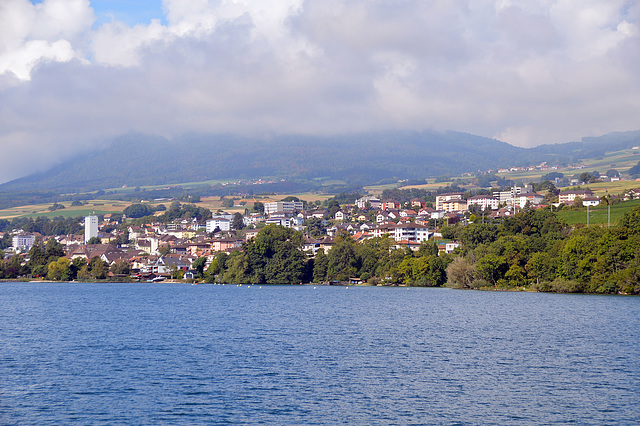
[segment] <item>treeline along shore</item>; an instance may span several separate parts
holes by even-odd
[[[439,254],[435,242],[423,242],[419,250],[389,250],[394,242],[384,236],[356,243],[347,235],[340,236],[333,247],[326,255],[321,251],[312,259],[306,259],[300,250],[302,235],[290,230],[276,227],[264,230],[240,252],[219,255],[204,274],[204,280],[212,282],[262,283],[280,283],[349,281],[353,276],[371,284],[395,284],[413,286],[448,286],[456,288],[520,290],[556,292],[614,294],[640,294],[640,208],[636,208],[624,216],[618,225],[608,228],[599,225],[570,228],[550,210],[526,210],[498,224],[475,224],[447,227],[442,230],[443,237],[457,239],[462,245],[452,254]]]
[[[372,285],[394,285],[535,291],[573,293],[618,294],[640,294],[640,206],[624,215],[617,225],[610,227],[599,225],[570,227],[553,212],[547,209],[527,209],[496,224],[471,223],[465,226],[454,225],[442,228],[442,236],[460,241],[460,246],[451,254],[438,253],[437,243],[432,240],[423,242],[418,250],[393,249],[394,241],[386,236],[355,242],[349,234],[338,235],[332,249],[326,253],[321,249],[312,258],[303,250],[304,236],[302,232],[276,225],[267,225],[255,237],[244,244],[242,250],[217,254],[206,267],[205,257],[199,258],[193,264],[194,279],[201,282],[218,283],[280,284],[360,282]],[[60,281],[81,280],[108,280],[110,275],[121,281],[132,272],[124,262],[110,267],[97,257],[88,263],[81,259],[68,260],[58,243],[51,239],[46,245],[36,244],[30,252],[26,263],[17,255],[0,262],[0,279],[12,279],[26,275]]]

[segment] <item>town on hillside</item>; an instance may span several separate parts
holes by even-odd
[[[132,277],[138,280],[190,279],[198,277],[198,272],[208,267],[219,253],[242,251],[245,243],[251,240],[267,225],[276,225],[302,232],[305,238],[303,250],[308,257],[313,258],[321,251],[326,255],[332,248],[338,235],[348,235],[357,243],[377,237],[388,236],[393,242],[392,249],[418,250],[424,242],[430,241],[436,245],[439,253],[451,253],[460,245],[457,241],[444,239],[439,231],[445,225],[489,222],[512,216],[524,209],[539,209],[550,205],[550,192],[544,195],[535,191],[530,184],[484,194],[472,195],[462,192],[439,192],[427,202],[427,197],[411,199],[403,202],[371,196],[364,196],[348,203],[331,202],[324,206],[319,202],[305,203],[292,196],[282,201],[256,203],[253,210],[246,209],[244,214],[219,211],[215,213],[203,208],[186,213],[179,209],[187,207],[174,200],[170,210],[174,215],[144,216],[149,220],[142,224],[122,214],[88,215],[82,222],[83,232],[66,235],[45,235],[20,229],[14,229],[3,232],[4,258],[19,257],[20,262],[14,260],[14,273],[5,274],[5,278],[17,278],[23,273],[29,278],[52,278],[47,267],[37,271],[25,269],[23,265],[28,265],[35,245],[59,247],[58,254],[81,268],[99,259],[103,262],[100,274],[93,273],[81,278],[97,278]],[[559,192],[553,200],[555,206],[567,205],[598,206],[603,200],[588,189],[576,189]],[[145,205],[131,205],[127,212],[138,217],[149,212]]]

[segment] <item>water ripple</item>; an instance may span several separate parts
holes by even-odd
[[[352,288],[348,289],[264,286],[260,291],[248,292],[237,286],[201,286],[150,284],[53,284],[0,283],[0,424],[435,424],[456,425],[479,424],[640,424],[640,348],[639,298],[510,293],[470,292],[435,289]]]

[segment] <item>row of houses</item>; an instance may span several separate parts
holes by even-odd
[[[515,186],[508,191],[502,191],[493,193],[493,195],[477,195],[464,199],[464,193],[447,193],[436,195],[436,210],[451,211],[465,211],[474,205],[478,206],[481,210],[497,210],[502,206],[510,206],[518,208],[523,208],[528,205],[535,206],[540,205],[544,199],[544,195],[531,191],[530,188],[523,188]],[[592,206],[600,204],[600,198],[595,196],[592,191],[585,189],[583,190],[573,190],[563,191],[559,193],[558,205],[563,204],[572,204],[579,197],[585,206],[588,205]]]
[[[492,194],[484,194],[465,198],[462,192],[443,193],[436,195],[435,204],[435,212],[465,212],[475,205],[482,210],[497,210],[505,206],[521,209],[528,205],[535,206],[540,205],[546,197],[542,194],[536,193],[529,184],[522,187],[515,186],[505,191],[499,191]],[[592,191],[585,189],[583,190],[569,190],[560,192],[558,204],[572,204],[578,196],[582,200],[583,204],[592,206],[600,204],[600,198],[595,196]],[[356,205],[361,209],[368,207],[382,211],[387,211],[401,208],[399,203],[392,201],[384,202],[377,198],[367,196],[356,200]],[[422,209],[425,205],[424,201],[415,199],[410,202],[412,208]]]

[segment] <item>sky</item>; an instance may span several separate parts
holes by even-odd
[[[101,146],[111,138],[132,132],[172,137],[187,133],[235,133],[244,135],[301,134],[323,135],[384,130],[455,130],[494,138],[522,147],[571,141],[611,131],[640,130],[640,1],[604,0],[139,0],[0,0],[0,183],[41,170],[79,153]]]

